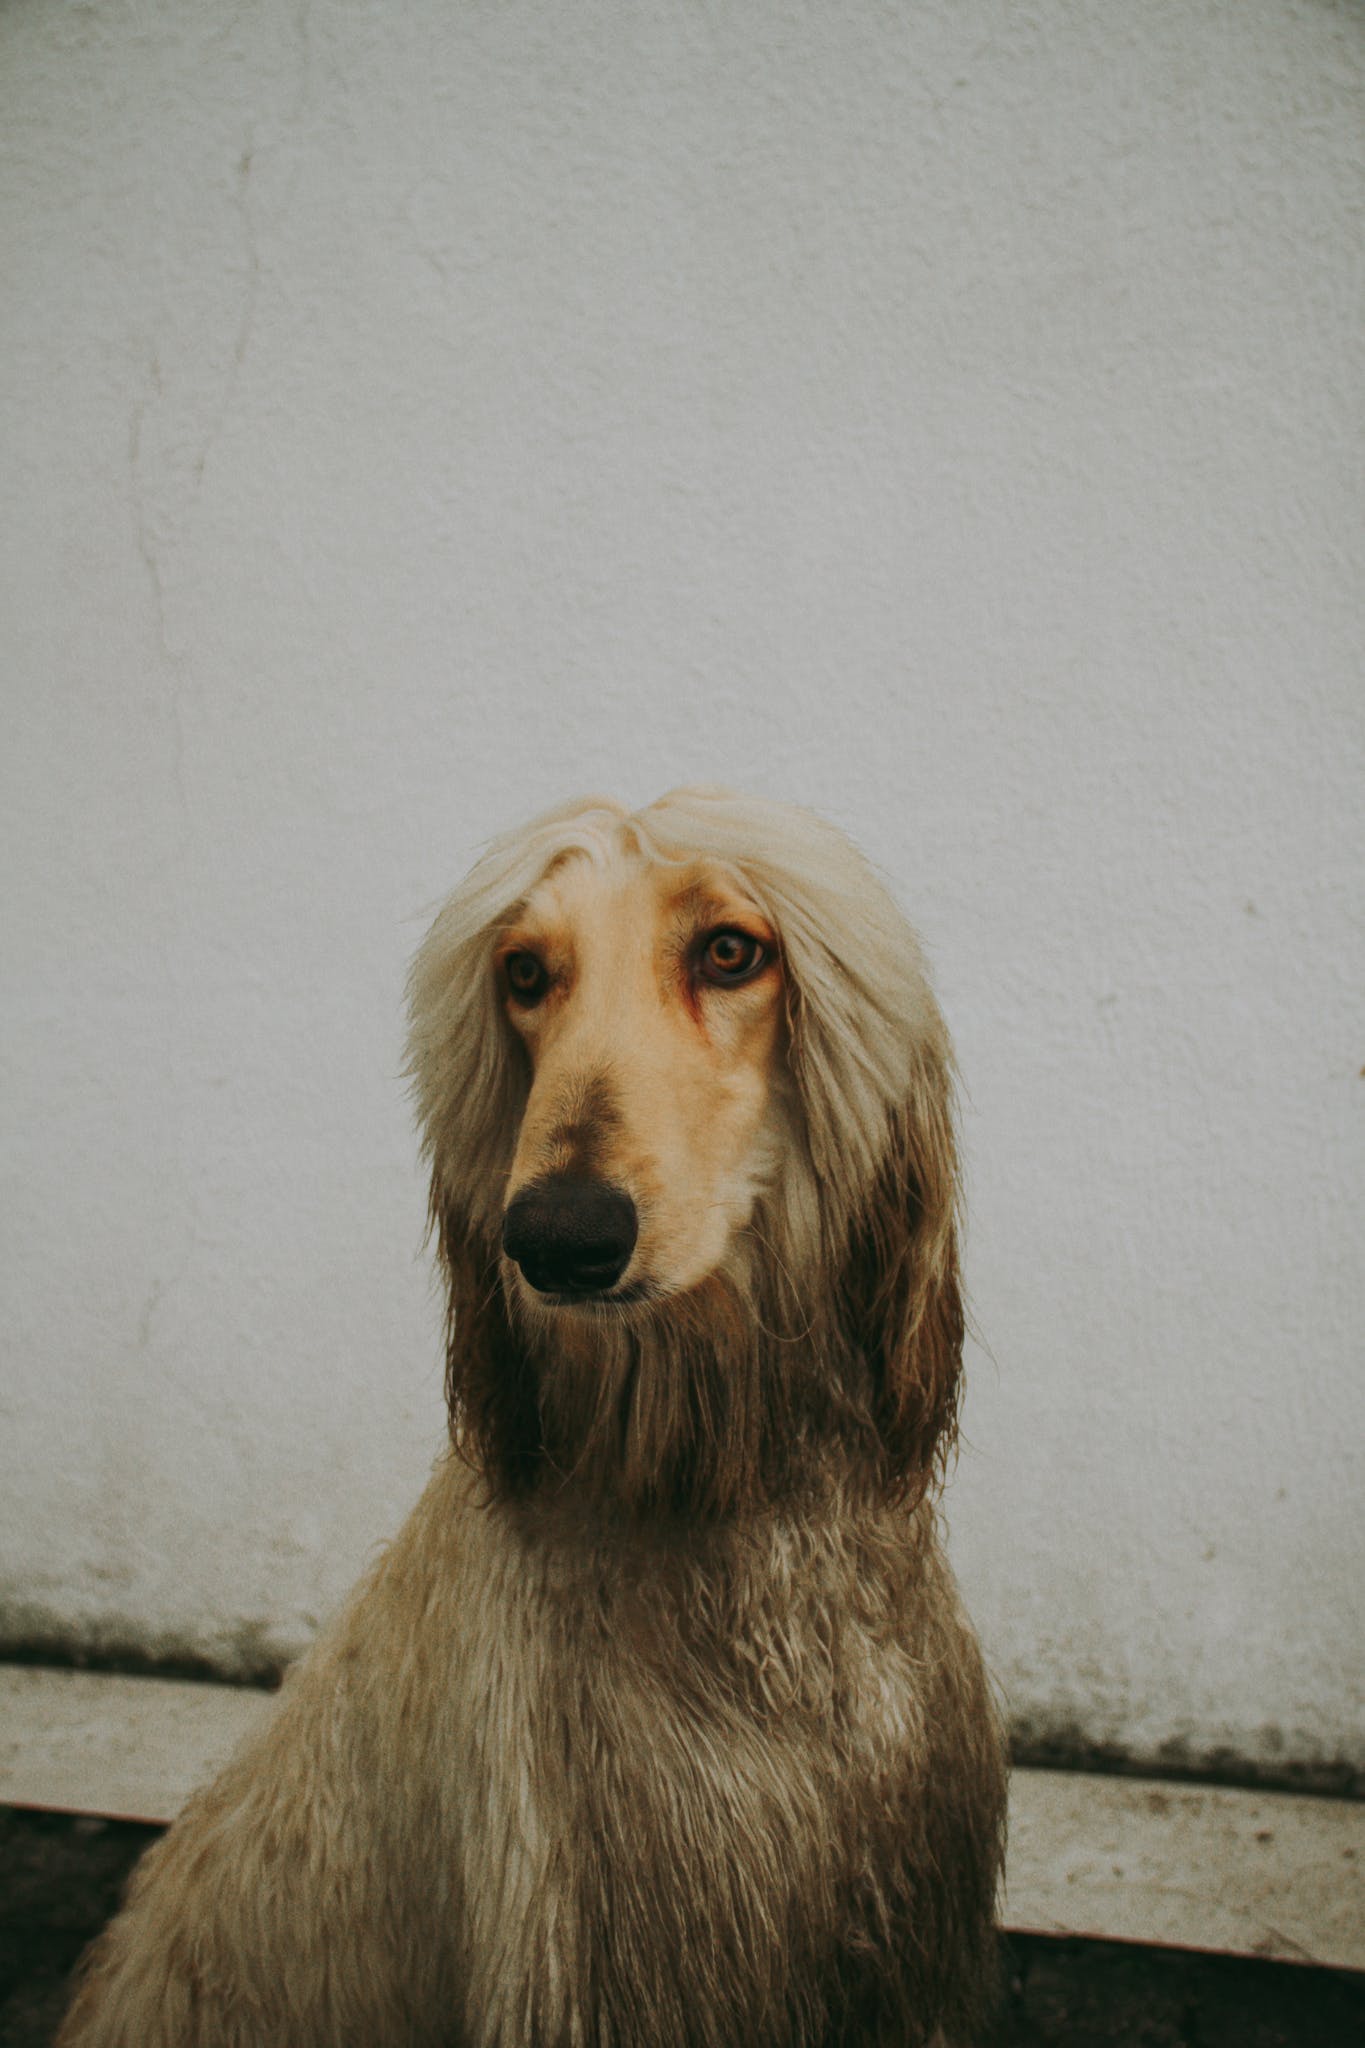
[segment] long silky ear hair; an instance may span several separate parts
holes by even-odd
[[[539,1412],[533,1367],[509,1322],[498,1269],[501,1220],[507,1180],[530,1081],[525,1055],[507,1025],[496,991],[493,964],[498,932],[555,860],[570,850],[600,858],[624,811],[606,799],[590,799],[565,805],[494,842],[438,913],[415,959],[408,982],[410,1026],[407,1064],[430,1173],[429,1214],[447,1288],[446,1389],[454,1446],[494,1482],[516,1492],[533,1473],[541,1452]]]
[[[958,1258],[959,1187],[953,1126],[951,1076],[945,1047],[922,1047],[905,1098],[888,1120],[886,1149],[869,1196],[852,1226],[839,1291],[841,1320],[871,1371],[874,1417],[884,1459],[883,1476],[892,1495],[918,1498],[940,1478],[956,1436],[965,1321]]]
[[[964,1323],[958,1256],[959,1184],[954,1134],[952,1060],[947,1031],[930,989],[918,940],[875,870],[837,829],[807,811],[716,791],[682,790],[660,800],[639,819],[655,840],[711,854],[737,868],[779,931],[788,988],[791,1145],[776,1210],[759,1209],[764,1234],[793,1274],[816,1267],[825,1273],[841,1345],[868,1376],[883,1483],[893,1495],[917,1498],[938,1478],[956,1435]]]
[[[542,1428],[535,1370],[525,1346],[517,1341],[510,1324],[495,1255],[481,1252],[450,1209],[432,1219],[447,1287],[445,1389],[452,1442],[459,1453],[499,1490],[515,1496],[529,1490],[540,1468],[543,1453]]]

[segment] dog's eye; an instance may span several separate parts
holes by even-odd
[[[704,979],[716,985],[732,986],[750,979],[766,964],[768,957],[767,949],[758,941],[745,932],[735,929],[723,929],[710,934],[700,956],[700,971]]]
[[[503,965],[509,991],[514,1001],[521,1005],[530,1007],[541,1000],[548,986],[549,977],[542,963],[535,954],[525,950],[517,950],[506,956]]]

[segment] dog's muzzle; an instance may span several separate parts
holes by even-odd
[[[629,1263],[639,1233],[635,1204],[625,1191],[592,1177],[560,1175],[530,1184],[515,1197],[505,1212],[502,1237],[504,1251],[519,1267],[527,1282],[540,1293],[572,1298],[587,1298],[608,1292],[620,1278]]]

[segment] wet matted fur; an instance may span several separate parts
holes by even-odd
[[[682,791],[635,815],[602,800],[565,807],[493,847],[436,919],[411,975],[411,1062],[449,1301],[447,1383],[453,1445],[402,1532],[286,1686],[274,1716],[141,1864],[124,1910],[89,1956],[61,2048],[380,2048],[401,2043],[497,2048],[746,2048],[971,2040],[989,1996],[1005,1802],[1004,1750],[987,1683],[936,1534],[934,1498],[955,1430],[963,1332],[949,1046],[913,937],[882,885],[841,835],[804,811],[711,792]],[[510,1202],[543,1188],[614,1188],[633,1220],[619,1276],[535,1286],[502,1247]]]

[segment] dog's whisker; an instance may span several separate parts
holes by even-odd
[[[777,1271],[786,1281],[792,1300],[799,1304],[801,1297],[797,1284],[789,1269],[757,1222],[751,1219],[741,1234],[755,1240],[768,1255]],[[783,1333],[764,1330],[764,1334],[772,1337],[775,1342],[800,1344],[808,1340],[815,1329],[815,1318],[808,1310],[805,1328],[799,1332]]]

